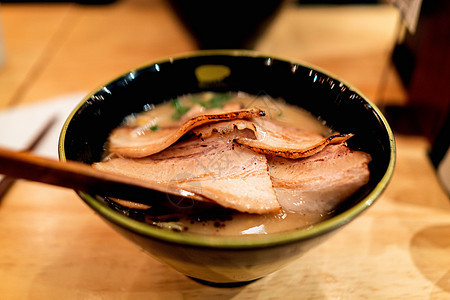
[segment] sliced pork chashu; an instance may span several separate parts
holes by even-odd
[[[124,126],[114,129],[110,135],[109,140],[109,151],[125,157],[140,158],[148,156],[159,152],[165,149],[174,143],[190,130],[196,127],[207,123],[225,120],[245,119],[256,118],[264,116],[264,112],[258,109],[238,110],[234,110],[236,107],[220,109],[215,109],[204,111],[195,109],[199,106],[195,106],[189,111],[184,118],[167,126],[142,129],[142,127],[130,127]]]
[[[368,165],[371,160],[370,155],[364,152],[351,150],[344,145],[329,145],[320,152],[307,158],[294,160],[277,157],[268,158],[270,174],[277,197],[283,209],[290,212],[305,214],[320,214],[334,210],[338,204],[353,194],[369,181],[369,170]]]
[[[254,132],[254,137],[236,137],[235,142],[256,152],[273,156],[280,156],[286,158],[295,159],[307,157],[319,152],[324,149],[327,145],[344,143],[348,139],[354,135],[350,134],[338,134],[324,137],[320,134],[285,125],[274,120],[268,119],[256,119],[252,120],[237,120],[214,123],[195,128],[192,132],[201,137],[207,137],[214,132],[224,134],[232,131],[236,129],[240,130],[249,129]]]
[[[109,172],[118,173],[139,179],[146,180],[161,186],[164,191],[185,196],[181,191],[186,191],[210,200],[224,207],[233,209],[243,212],[261,214],[279,211],[281,209],[272,186],[267,167],[267,160],[265,156],[241,147],[234,147],[233,140],[236,136],[232,133],[225,136],[213,135],[204,140],[196,138],[178,143],[157,154],[147,157],[138,159],[118,157],[104,162],[94,164],[93,167]]]

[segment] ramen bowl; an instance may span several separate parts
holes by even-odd
[[[181,95],[210,91],[217,92],[241,91],[253,95],[268,95],[274,98],[281,98],[310,112],[334,130],[341,132],[350,132],[356,134],[348,142],[349,147],[367,152],[372,156],[369,182],[356,193],[339,206],[329,218],[306,228],[265,235],[229,236],[203,235],[186,232],[176,232],[144,223],[113,207],[102,197],[78,191],[82,200],[119,233],[154,257],[189,277],[206,284],[218,286],[234,286],[246,284],[276,271],[306,252],[357,217],[372,205],[385,189],[392,175],[395,161],[395,143],[391,129],[379,109],[354,88],[336,77],[305,63],[295,62],[251,51],[235,50],[206,50],[162,59],[132,70],[97,88],[84,98],[67,119],[60,136],[59,153],[61,161],[72,160],[90,164],[101,160],[109,134],[128,115],[139,112],[152,105],[176,98]],[[167,195],[155,190],[151,197],[166,201]]]

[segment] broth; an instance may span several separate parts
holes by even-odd
[[[284,209],[278,211],[260,214],[243,212],[219,206],[210,202],[186,197],[167,194],[167,199],[163,199],[160,203],[138,204],[123,200],[113,199],[106,199],[109,205],[131,217],[151,225],[175,231],[186,231],[194,234],[231,236],[244,235],[278,233],[306,227],[325,219],[334,211],[328,207],[316,209],[310,211],[304,210],[295,211]],[[268,96],[255,96],[240,92],[221,94],[208,92],[198,94],[186,95],[174,100],[154,106],[148,106],[145,111],[126,117],[122,126],[133,128],[138,135],[145,135],[146,133],[176,126],[198,114],[224,109],[243,109],[256,108],[265,112],[265,118],[273,120],[287,128],[296,128],[326,137],[334,133],[325,123],[300,107],[288,104],[280,99],[274,99]],[[190,138],[189,134],[180,139],[174,147]],[[291,206],[303,205],[304,199],[300,199]],[[217,160],[214,164],[222,164],[221,157],[216,155]],[[107,153],[105,161],[109,160],[115,154]],[[149,157],[158,157],[162,154],[156,154]],[[203,183],[199,180],[199,187]],[[245,131],[241,129],[240,134]]]

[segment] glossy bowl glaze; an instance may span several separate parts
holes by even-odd
[[[194,235],[187,232],[179,233],[158,228],[137,221],[110,207],[94,195],[78,192],[81,198],[100,216],[120,233],[152,255],[185,275],[203,282],[220,286],[232,286],[250,282],[273,272],[300,256],[306,251],[324,240],[327,236],[355,218],[372,205],[386,187],[393,172],[395,160],[395,144],[392,132],[380,111],[358,91],[341,80],[306,64],[293,62],[249,51],[218,50],[214,51],[201,51],[160,60],[132,70],[101,86],[88,95],[74,110],[67,120],[60,135],[59,152],[61,160],[74,160],[89,164],[99,161],[104,150],[104,145],[111,130],[120,124],[126,115],[142,111],[148,104],[157,104],[185,94],[206,91],[224,92],[229,91],[242,91],[255,95],[269,95],[276,98],[280,97],[313,113],[335,130],[342,132],[351,132],[356,135],[349,141],[349,146],[370,153],[373,159],[369,166],[371,173],[370,182],[349,199],[329,219],[307,228],[276,234],[257,236],[223,237]],[[168,197],[155,191],[153,197]]]

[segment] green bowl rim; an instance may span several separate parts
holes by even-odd
[[[349,209],[337,215],[318,223],[302,229],[274,234],[258,236],[233,236],[229,237],[217,236],[204,236],[183,232],[175,232],[159,228],[131,219],[99,202],[94,196],[77,190],[78,195],[96,212],[111,222],[137,234],[167,242],[189,246],[225,249],[237,249],[269,247],[310,239],[334,230],[351,221],[372,205],[385,189],[393,174],[396,158],[396,149],[394,135],[387,121],[377,106],[365,97],[360,91],[331,73],[320,68],[299,60],[295,62],[272,55],[268,55],[252,50],[199,50],[193,52],[189,52],[150,61],[137,68],[118,76],[90,92],[83,99],[74,109],[67,118],[60,133],[58,149],[61,162],[66,160],[64,148],[66,132],[70,122],[80,107],[98,91],[108,84],[135,70],[145,68],[155,64],[192,57],[225,55],[226,56],[265,57],[313,69],[341,82],[359,95],[367,102],[380,118],[388,133],[390,145],[390,159],[388,167],[384,175],[372,191],[366,197]]]

